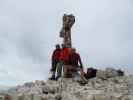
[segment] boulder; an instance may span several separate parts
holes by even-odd
[[[102,70],[98,70],[96,74],[96,78],[97,77],[104,80],[108,78],[107,77],[106,72]]]
[[[113,68],[107,68],[104,70],[97,70],[96,77],[100,78],[104,80],[115,77],[120,76],[124,76],[124,72],[120,70],[117,70]]]

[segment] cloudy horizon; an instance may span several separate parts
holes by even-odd
[[[36,80],[44,80],[48,78],[49,71],[51,64],[50,57],[56,43],[60,43],[63,41],[59,37],[59,32],[62,26],[62,17],[64,13],[74,14],[76,18],[76,22],[72,28],[72,41],[73,45],[77,50],[80,54],[84,65],[84,67],[92,67],[100,69],[103,69],[107,67],[112,67],[118,69],[120,68],[126,72],[132,74],[133,72],[133,61],[132,63],[133,55],[133,49],[132,45],[133,41],[133,16],[133,2],[130,0],[92,0],[60,0],[56,1],[48,0],[1,0],[0,3],[0,56],[0,85],[4,85],[11,86],[19,84],[23,84],[24,82]]]

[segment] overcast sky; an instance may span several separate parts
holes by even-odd
[[[49,71],[51,64],[50,57],[56,43],[62,43],[62,39],[59,38],[59,32],[62,26],[62,17],[64,13],[68,14],[72,13],[76,16],[76,21],[72,29],[72,39],[73,45],[77,50],[80,54],[85,67],[94,67],[99,69],[103,69],[107,67],[120,68],[124,70],[128,73],[133,73],[133,37],[133,0],[0,0],[0,85],[6,85],[10,86],[13,85],[22,84],[27,81],[47,79]]]

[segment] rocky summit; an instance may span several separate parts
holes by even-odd
[[[88,80],[87,84],[81,84],[73,79],[74,78],[61,78],[57,81],[48,80],[46,81],[40,81],[38,80],[34,82],[25,83],[24,85],[15,87],[8,90],[8,94],[13,98],[14,98],[13,100],[133,100],[133,77],[132,75],[124,76],[113,76],[109,78],[106,77],[105,79],[101,78],[102,75],[105,77],[105,72],[103,75],[103,72],[100,76],[100,72],[95,78],[88,79]],[[18,98],[16,99],[15,97],[16,97]],[[99,75],[100,77],[97,76]]]

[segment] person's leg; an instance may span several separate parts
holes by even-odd
[[[64,72],[63,77],[66,77],[67,75],[67,73],[68,69],[66,65],[64,65],[63,69],[64,67]]]
[[[61,77],[62,73],[63,62],[61,60],[58,64],[57,62],[57,75],[56,79],[58,80],[59,77]]]
[[[64,65],[63,69],[64,67],[64,77],[67,78],[69,69],[69,66],[68,65]]]
[[[87,79],[85,78],[85,74],[83,70],[81,69],[77,69],[79,70],[81,75],[81,79],[85,82],[87,82]]]
[[[70,65],[64,65],[64,77],[68,78],[67,77],[69,78],[72,77],[72,66]]]
[[[55,75],[57,63],[57,61],[55,60],[52,61],[52,66],[51,70],[52,74],[51,78],[48,79],[52,80],[55,80]]]
[[[79,76],[80,75],[81,82],[85,84],[86,82],[87,84],[87,80],[84,76],[85,73],[84,73],[83,69],[79,68],[80,67],[73,66],[72,69],[76,74],[77,72],[77,76],[79,71],[80,72]]]

